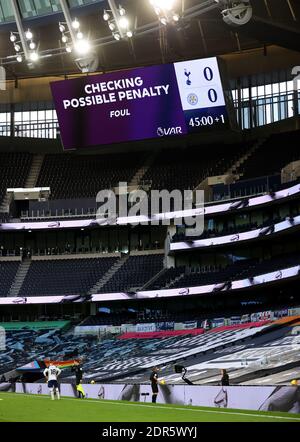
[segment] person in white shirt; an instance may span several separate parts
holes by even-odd
[[[50,390],[51,395],[51,399],[54,400],[55,398],[55,393],[56,395],[57,399],[60,399],[60,395],[58,385],[58,380],[57,382],[58,377],[61,373],[61,371],[58,367],[51,363],[44,371],[43,373],[47,381],[49,390]]]

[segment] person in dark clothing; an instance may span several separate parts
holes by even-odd
[[[80,362],[76,362],[74,366],[72,368],[72,372],[76,373],[75,374],[76,382],[76,389],[78,393],[79,398],[84,398],[85,396],[85,395],[82,388],[81,383],[83,376],[83,370],[81,365]]]
[[[158,376],[159,368],[157,367],[153,367],[152,370],[152,372],[150,376],[150,379],[152,391],[152,403],[156,403],[158,392]]]
[[[221,369],[222,378],[221,379],[221,385],[224,386],[229,386],[229,377],[226,370],[225,369]]]

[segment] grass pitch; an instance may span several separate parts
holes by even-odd
[[[47,396],[29,395],[10,393],[0,393],[0,422],[300,422],[300,414],[277,413],[237,410],[182,406],[174,405],[150,404],[116,401],[110,401],[91,399],[82,400],[71,398],[65,398],[53,401]]]

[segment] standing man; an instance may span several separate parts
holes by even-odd
[[[225,369],[221,369],[222,378],[221,379],[221,385],[224,386],[229,386],[229,377],[226,370]]]
[[[85,397],[85,393],[81,384],[83,376],[83,370],[81,365],[81,361],[79,360],[80,361],[76,361],[74,366],[72,367],[72,371],[75,372],[76,382],[76,389],[78,393],[78,398],[83,398]]]
[[[153,367],[152,370],[152,372],[150,376],[150,379],[152,391],[152,403],[156,403],[158,392],[158,376],[159,368],[157,367]]]
[[[61,373],[61,370],[56,366],[52,363],[50,363],[49,367],[45,369],[43,373],[48,383],[48,387],[50,391],[51,395],[51,399],[54,400],[55,398],[55,393],[58,400],[60,399],[60,394],[58,386],[58,377]]]

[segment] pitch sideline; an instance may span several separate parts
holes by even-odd
[[[187,411],[205,413],[230,415],[239,416],[256,417],[260,418],[290,420],[300,421],[300,417],[274,416],[275,415],[259,414],[249,413],[228,411],[206,410],[201,409],[193,408],[172,407],[170,408],[163,406],[158,405],[158,406],[147,405],[127,402],[125,403],[115,401],[103,400],[99,401],[92,399],[88,399],[84,400],[81,400],[80,403],[95,403],[104,405],[105,404],[117,405],[126,406],[130,406],[160,409],[182,411]],[[22,393],[15,393],[20,396],[35,397],[49,400],[49,396],[45,395],[38,395]],[[64,397],[61,399],[66,400],[79,402],[75,399],[77,398]],[[1,396],[3,394],[11,395],[14,393],[5,392],[0,392]]]

